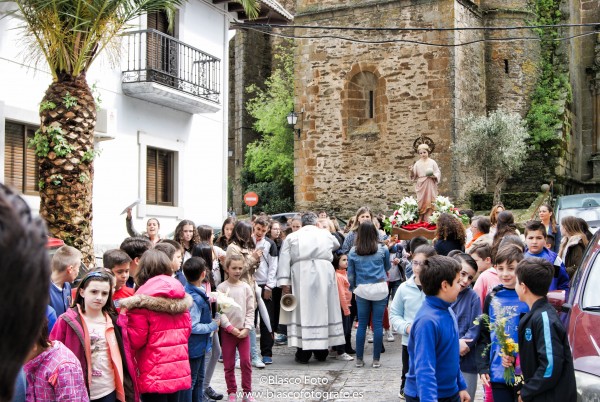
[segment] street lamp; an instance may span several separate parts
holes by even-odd
[[[297,123],[298,119],[298,115],[303,113],[303,109],[301,112],[297,113],[293,111],[288,114],[287,117],[287,121],[290,126],[294,127],[294,132],[297,134],[298,139],[300,139],[301,133],[301,129],[299,128],[295,128],[295,126]]]

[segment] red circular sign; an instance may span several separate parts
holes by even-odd
[[[249,192],[244,195],[244,201],[247,206],[252,207],[258,204],[258,195],[254,192]]]

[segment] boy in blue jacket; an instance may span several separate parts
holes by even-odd
[[[523,259],[523,253],[519,247],[511,244],[501,247],[496,256],[496,270],[501,284],[496,287],[486,297],[482,314],[488,314],[491,323],[502,317],[508,317],[504,328],[506,335],[514,341],[518,343],[518,328],[520,316],[528,312],[529,308],[526,304],[520,301],[515,290],[516,284],[516,268]],[[495,331],[490,332],[489,326],[480,324],[480,336],[476,349],[477,368],[481,381],[485,387],[491,387],[494,402],[514,402],[516,398],[515,381],[508,385],[504,378],[504,368],[502,362],[502,349]]]
[[[405,397],[408,402],[453,401],[469,402],[470,398],[465,381],[461,373],[459,365],[459,349],[458,328],[456,318],[450,306],[456,300],[461,289],[459,281],[460,277],[460,264],[452,258],[441,256],[429,257],[421,269],[420,276],[426,298],[416,316],[409,335],[408,349],[409,353],[409,370],[406,378]]]
[[[526,224],[525,231],[525,239],[527,250],[525,253],[525,258],[534,257],[544,258],[554,266],[554,272],[552,282],[550,286],[550,290],[568,290],[569,286],[569,277],[563,262],[554,251],[549,250],[546,246],[546,227],[539,221],[531,221]]]
[[[218,329],[220,322],[218,319],[214,320],[212,318],[209,299],[202,285],[202,283],[206,277],[207,267],[205,260],[199,257],[192,257],[183,264],[183,272],[187,280],[185,287],[185,291],[191,296],[194,302],[190,310],[192,329],[188,344],[192,383],[190,389],[184,392],[184,402],[200,402],[204,393],[203,385],[204,381],[205,363],[205,354],[210,351],[212,343],[210,340],[210,334]]]
[[[554,275],[554,268],[549,262],[541,258],[529,258],[520,262],[517,268],[517,278],[516,291],[520,300],[529,306],[530,312],[521,318],[519,325],[519,352],[524,381],[519,393],[519,402],[535,402],[539,401],[552,402],[577,400],[577,395],[573,361],[566,331],[554,308],[549,304],[546,297]],[[503,365],[507,367],[515,363],[511,357],[503,357]]]

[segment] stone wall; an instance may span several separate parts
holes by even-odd
[[[244,157],[247,145],[261,136],[253,130],[254,119],[247,113],[245,105],[249,98],[245,88],[254,83],[261,86],[270,74],[272,61],[271,52],[271,42],[268,35],[248,30],[240,30],[230,41],[229,76],[229,114],[228,147],[231,154],[228,163],[228,174],[232,191],[232,206],[237,213],[242,213],[243,194],[244,190],[241,185],[241,173],[244,163]]]
[[[539,41],[494,41],[492,39],[510,37],[537,37],[533,30],[495,30],[486,32],[486,38],[491,41],[486,42],[486,73],[487,107],[489,111],[499,109],[511,112],[518,112],[523,118],[527,114],[530,104],[530,97],[537,83],[537,67],[540,56]],[[527,25],[533,19],[533,15],[529,12],[528,0],[484,0],[481,5],[486,27],[506,27]]]
[[[386,211],[404,196],[414,194],[413,186],[408,177],[408,169],[416,159],[412,143],[421,136],[430,137],[435,143],[435,151],[432,155],[442,170],[441,194],[458,196],[457,185],[452,185],[454,174],[457,170],[450,151],[456,125],[456,103],[477,102],[474,112],[483,105],[482,52],[478,58],[467,48],[458,52],[462,75],[455,79],[456,52],[449,47],[437,47],[407,43],[368,44],[325,38],[297,40],[296,67],[296,110],[304,109],[299,126],[302,130],[301,139],[296,142],[295,189],[296,204],[298,210],[322,208],[349,216],[361,205],[368,205],[376,211]],[[353,21],[353,26],[376,27],[451,27],[455,24],[457,9],[465,19],[468,12],[452,0],[353,2],[299,0],[295,23],[307,25],[343,25],[340,21]],[[325,31],[297,29],[296,35],[342,35],[359,40],[401,38],[407,40],[437,43],[454,43],[454,32],[386,32],[380,33]],[[375,81],[373,116],[360,121],[357,128],[352,119],[359,104],[367,104],[353,85],[356,74],[373,75]],[[459,97],[455,96],[455,86],[465,88]],[[473,63],[467,61],[474,56]]]
[[[453,141],[459,140],[464,126],[463,120],[469,115],[484,115],[486,111],[485,70],[484,43],[476,41],[483,39],[485,34],[481,31],[464,30],[455,32],[455,44],[466,44],[455,48],[454,93],[455,128]],[[480,191],[484,188],[484,181],[485,173],[470,168],[461,160],[454,160],[452,180],[453,191],[459,201],[466,205],[471,191]],[[467,2],[456,1],[455,6],[455,24],[457,28],[470,27],[483,27],[482,15],[478,8]]]

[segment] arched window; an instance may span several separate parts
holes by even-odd
[[[386,102],[385,91],[385,80],[377,75],[374,68],[362,67],[355,65],[351,71],[342,96],[343,100],[343,108],[342,112],[343,120],[343,125],[346,136],[354,136],[358,135],[371,137],[380,135],[385,128],[385,120],[383,104]]]

